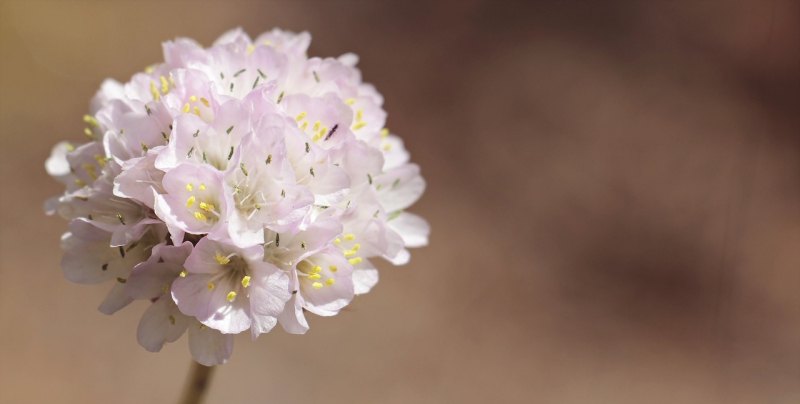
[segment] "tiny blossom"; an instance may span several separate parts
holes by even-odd
[[[353,53],[334,58],[307,57],[310,34],[273,30],[252,39],[239,28],[225,33],[208,49],[185,37],[163,43],[164,63],[153,64],[124,83],[106,79],[91,102],[82,144],[58,143],[45,163],[46,171],[65,186],[66,192],[45,202],[45,212],[69,219],[69,230],[62,238],[64,276],[70,281],[88,284],[111,282],[113,286],[98,309],[109,315],[140,299],[149,303],[138,324],[137,342],[148,351],[157,352],[186,333],[192,358],[207,366],[225,363],[233,352],[233,335],[247,331],[255,338],[279,325],[287,332],[298,335],[310,330],[307,315],[334,316],[357,296],[368,292],[378,283],[377,257],[401,266],[411,258],[408,248],[425,246],[430,229],[423,218],[405,211],[424,193],[425,185],[418,166],[412,163],[401,139],[385,127],[387,116],[380,93],[363,81]]]

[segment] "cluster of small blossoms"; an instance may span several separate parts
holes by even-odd
[[[231,356],[233,335],[249,330],[254,338],[279,324],[289,333],[302,334],[308,330],[307,313],[332,317],[357,295],[368,292],[379,280],[372,258],[382,258],[398,266],[410,260],[407,248],[427,245],[429,227],[423,219],[405,211],[424,191],[425,183],[399,139],[385,128],[386,113],[382,108],[382,97],[373,87],[362,82],[355,55],[347,54],[337,58],[307,58],[310,35],[275,30],[252,39],[240,30],[229,31],[207,49],[186,38],[164,43],[164,63],[149,67],[126,83],[105,80],[85,117],[87,142],[77,146],[65,141],[55,146],[45,168],[67,188],[64,194],[46,202],[46,211],[70,220],[69,231],[62,236],[64,276],[72,282],[91,284],[108,281],[114,285],[98,309],[110,315],[138,299],[149,302],[136,330],[138,342],[149,351],[157,351],[187,331],[192,358],[204,365],[222,364]]]

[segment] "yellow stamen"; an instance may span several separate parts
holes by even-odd
[[[241,281],[242,286],[246,288],[249,287],[251,279],[251,277],[249,276],[244,276]]]
[[[160,99],[160,95],[159,93],[155,82],[151,81],[150,84],[150,92],[154,100],[154,101],[158,101]]]
[[[306,112],[302,112],[296,116],[295,120],[298,122],[299,122],[304,119],[307,115],[307,113]]]
[[[83,118],[84,122],[90,125],[91,126],[98,126],[98,124],[97,120],[93,117],[89,115],[84,115]]]
[[[193,108],[193,113],[198,116],[200,116],[200,111],[199,107],[195,106]]]
[[[202,97],[201,96],[200,100],[203,104],[205,107],[209,107],[210,105],[209,101],[206,98]]]
[[[355,239],[355,235],[353,233],[349,233],[344,235],[344,239],[348,241],[351,241]]]
[[[357,243],[353,245],[352,250],[354,251],[358,251],[361,247],[362,246],[358,243]]]
[[[353,126],[353,130],[357,130],[362,128],[366,126],[368,124],[366,123],[367,122],[362,121],[355,123]]]
[[[211,212],[213,211],[215,207],[213,204],[204,202],[202,202],[199,204],[199,208],[207,212]]]
[[[198,98],[194,95],[193,95],[189,97],[189,101],[193,103],[196,102],[197,102]]]
[[[187,183],[185,188],[188,192],[192,192],[193,190],[193,184],[191,183]]]
[[[206,189],[206,185],[202,183],[201,183],[199,187],[200,192],[201,191],[205,191]]]
[[[316,274],[322,271],[322,267],[318,265],[316,266],[314,266],[311,270],[311,272]]]
[[[255,50],[255,46],[251,44],[249,44],[248,46],[247,44],[246,51],[247,55],[251,55],[254,51]]]
[[[194,215],[195,219],[196,219],[200,221],[207,221],[208,219],[203,213],[199,212],[195,212]]]
[[[195,196],[190,196],[187,200],[186,202],[186,206],[187,208],[191,208],[194,204],[196,200]]]
[[[390,132],[389,132],[388,128],[382,128],[380,132],[380,136],[384,138],[388,137]]]
[[[313,129],[314,131],[318,131],[320,127],[321,123],[318,119],[314,124]]]
[[[338,267],[334,265],[330,265],[332,266],[329,266],[329,270],[334,273],[338,271]]]
[[[85,128],[84,130],[84,134],[88,137],[93,137],[93,133],[89,128]]]
[[[319,282],[314,282],[313,284],[312,282],[312,287],[316,289],[321,289],[323,286],[323,284]]]
[[[328,278],[325,283],[329,286],[330,286],[334,285],[335,281],[335,279],[333,278]]]
[[[185,113],[189,113],[191,109],[191,107],[189,103],[185,103],[185,104],[182,111]]]
[[[165,95],[166,94],[169,92],[169,83],[167,79],[163,76],[160,76],[161,89],[161,93]]]
[[[356,257],[348,260],[348,262],[352,265],[356,265],[362,262],[364,260],[360,257]]]
[[[364,111],[363,109],[359,109],[356,113],[356,121],[358,122],[363,121],[363,117]]]
[[[226,298],[228,302],[233,302],[235,299],[237,295],[238,294],[234,291],[230,291],[227,295]]]
[[[334,241],[334,243],[338,245],[339,243],[340,245],[342,241],[341,239],[337,237]]]
[[[316,273],[308,276],[309,279],[312,280],[317,280],[321,279],[322,276],[320,274]]]
[[[348,258],[356,255],[357,253],[356,251],[351,249],[352,250],[345,250],[344,252],[344,256]]]
[[[349,98],[345,100],[345,103],[350,106],[352,106],[356,101],[356,99],[354,98]]]
[[[223,265],[230,263],[230,259],[226,256],[223,255],[218,252],[215,255],[215,259],[218,264]]]
[[[153,73],[155,69],[155,65],[150,65],[145,67],[144,72],[148,74],[152,74]]]
[[[187,276],[187,272],[188,271],[184,270],[180,272],[179,275],[181,278],[185,278]]]
[[[208,290],[213,290],[215,288],[215,284],[212,282],[208,282],[207,286]]]

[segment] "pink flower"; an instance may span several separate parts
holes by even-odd
[[[164,61],[133,75],[126,83],[106,79],[91,102],[83,144],[58,143],[45,164],[46,171],[65,186],[64,193],[45,202],[45,212],[70,219],[69,232],[62,237],[64,276],[70,281],[91,284],[109,281],[114,285],[99,310],[110,315],[136,299],[150,302],[139,323],[136,340],[147,350],[155,352],[187,332],[192,358],[207,366],[226,362],[232,353],[232,335],[249,330],[254,338],[279,324],[289,333],[305,333],[309,328],[306,315],[334,316],[351,303],[355,295],[369,292],[380,279],[373,260],[381,258],[399,266],[410,261],[409,248],[425,246],[430,229],[423,218],[405,211],[423,194],[426,184],[400,138],[387,129],[382,97],[374,87],[363,82],[353,53],[334,58],[307,57],[310,34],[272,30],[253,39],[238,28],[223,34],[209,49],[183,37],[163,44]]]

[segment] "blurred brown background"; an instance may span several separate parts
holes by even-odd
[[[152,355],[137,346],[134,331],[144,304],[137,304],[110,318],[95,311],[107,288],[71,285],[60,274],[58,241],[67,224],[42,214],[42,202],[61,189],[42,169],[52,143],[62,139],[80,139],[87,103],[105,76],[123,80],[160,58],[160,41],[189,35],[207,45],[228,28],[243,26],[252,36],[276,26],[313,33],[312,55],[335,56],[348,51],[359,53],[364,76],[385,95],[390,128],[403,136],[430,185],[415,211],[430,220],[433,230],[430,247],[414,251],[410,266],[396,269],[384,264],[380,285],[335,319],[314,318],[310,334],[299,338],[277,331],[254,342],[239,337],[231,363],[219,369],[210,391],[209,403],[800,403],[800,4],[796,1],[466,1],[434,2],[398,1],[171,2],[3,1],[0,12],[0,403],[110,403],[175,402],[190,361],[185,339]]]

